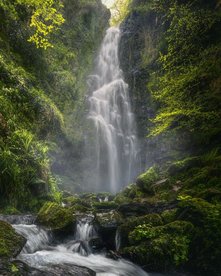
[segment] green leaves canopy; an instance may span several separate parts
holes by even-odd
[[[49,47],[53,47],[49,40],[50,34],[57,29],[60,25],[64,23],[64,19],[62,15],[59,10],[63,6],[59,0],[16,0],[12,2],[11,0],[5,0],[0,3],[0,7],[14,20],[18,19],[18,10],[20,6],[24,7],[28,10],[31,10],[31,16],[29,24],[35,32],[29,37],[28,41],[33,43],[39,48],[43,48],[45,49]]]

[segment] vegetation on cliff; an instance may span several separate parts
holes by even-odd
[[[60,196],[57,189],[58,179],[55,174],[65,175],[72,174],[74,159],[78,153],[71,154],[73,150],[80,147],[82,122],[80,118],[85,109],[84,94],[86,90],[85,79],[90,69],[96,51],[109,18],[109,14],[100,1],[63,1],[63,7],[56,1],[9,1],[1,2],[0,7],[1,24],[0,29],[0,157],[0,192],[1,210],[8,205],[23,210],[38,210],[45,200],[53,200],[60,201]],[[33,41],[39,48],[27,41]],[[67,158],[67,151],[71,156]],[[48,50],[39,49],[43,47]]]
[[[138,224],[130,224],[130,220],[121,226],[124,242],[122,246],[122,253],[127,257],[154,271],[167,271],[174,268],[187,270],[191,270],[202,275],[219,275],[221,271],[219,262],[221,249],[215,245],[221,242],[219,226],[221,216],[220,209],[221,178],[220,177],[221,155],[220,142],[221,133],[220,114],[220,76],[221,72],[220,61],[220,30],[221,22],[219,1],[186,1],[167,0],[151,1],[133,0],[130,6],[130,11],[122,25],[121,60],[130,89],[141,135],[146,137],[143,141],[143,150],[148,152],[150,169],[138,177],[137,183],[129,186],[116,197],[116,201],[121,203],[126,202],[141,208],[148,204],[150,212],[157,212],[163,220],[163,225],[154,225],[142,221]],[[131,208],[128,204],[128,215]]]

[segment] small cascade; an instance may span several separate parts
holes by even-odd
[[[114,193],[135,179],[138,173],[139,168],[138,151],[139,153],[134,114],[132,112],[127,83],[125,83],[119,63],[118,52],[118,48],[120,37],[120,32],[119,28],[111,27],[107,31],[101,47],[97,62],[97,67],[95,70],[95,74],[91,76],[88,82],[92,93],[89,99],[89,112],[88,119],[91,121],[94,128],[94,132],[89,134],[86,152],[91,164],[95,166],[92,169],[93,173],[90,177],[89,181],[89,186],[101,191],[105,190]]]
[[[148,274],[139,267],[134,264],[123,259],[115,260],[105,257],[105,254],[100,253],[98,254],[93,254],[89,241],[93,238],[98,238],[98,234],[93,224],[93,216],[85,216],[78,219],[74,236],[66,242],[56,245],[52,244],[52,240],[47,232],[35,225],[28,225],[22,224],[12,225],[18,233],[24,236],[27,240],[25,247],[18,257],[21,261],[26,262],[29,266],[40,269],[45,272],[50,272],[50,268],[54,265],[58,265],[61,266],[66,264],[76,266],[86,267],[95,271],[97,276],[132,276],[136,275],[143,276],[149,276],[152,274]]]
[[[15,225],[20,224],[29,225],[34,224],[35,220],[36,220],[36,216],[30,215],[0,215],[0,220],[5,221],[11,224]]]
[[[74,241],[70,241],[68,246],[67,248],[72,251],[78,253],[83,256],[87,256],[92,253],[92,250],[89,244],[90,240],[93,238],[98,237],[97,231],[96,230],[93,224],[93,218],[92,216],[88,216],[86,217],[85,217],[78,219],[76,227],[76,229],[74,237]]]
[[[120,231],[117,229],[115,236],[115,247],[116,251],[119,251],[121,244],[121,240]]]
[[[17,225],[12,225],[16,231],[16,232],[20,234],[27,239],[27,241],[23,249],[22,248],[22,253],[33,253],[37,251],[37,250],[41,250],[45,248],[49,245],[50,241],[50,235],[44,230],[35,225],[31,225],[19,224]]]

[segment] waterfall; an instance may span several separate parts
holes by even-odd
[[[133,181],[138,172],[138,162],[137,158],[138,154],[138,144],[136,132],[136,127],[134,115],[131,110],[131,105],[128,90],[128,86],[124,81],[122,72],[120,68],[118,54],[118,48],[120,37],[120,32],[119,28],[111,27],[107,31],[101,47],[97,62],[96,70],[94,75],[90,76],[89,83],[92,91],[89,100],[89,112],[88,119],[91,120],[94,130],[95,139],[89,145],[89,153],[91,157],[91,161],[94,165],[94,173],[95,177],[94,180],[97,190],[107,190],[114,193],[118,191],[123,187]]]

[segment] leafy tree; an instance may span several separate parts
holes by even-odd
[[[160,108],[158,113],[153,121],[155,124],[151,134],[156,135],[171,129],[181,129],[208,140],[221,132],[220,119],[220,96],[218,86],[221,69],[220,54],[221,56],[220,29],[221,20],[219,10],[209,4],[204,4],[202,0],[192,1],[161,0],[155,2],[155,11],[164,16],[168,28],[165,37],[167,47],[166,51],[160,53],[160,56],[158,61],[159,69],[156,73],[152,75],[152,81],[149,86],[155,99],[160,103]]]
[[[31,12],[30,21],[30,25],[34,31],[34,32],[27,41],[34,43],[38,48],[45,48],[52,47],[52,45],[49,41],[49,37],[51,33],[55,31],[60,25],[64,23],[64,19],[62,15],[59,10],[62,6],[59,0],[16,0],[12,2],[11,0],[7,0],[0,2],[0,6],[7,14],[11,19],[16,20],[19,18],[19,8],[24,7]]]
[[[111,25],[117,25],[121,23],[126,17],[129,12],[129,6],[131,2],[131,0],[116,0],[112,7],[111,6],[112,16],[111,21]]]

